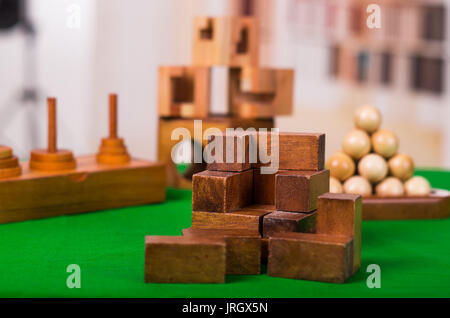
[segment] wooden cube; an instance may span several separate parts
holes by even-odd
[[[276,176],[275,195],[275,204],[277,210],[296,212],[309,212],[317,208],[317,200],[318,196],[329,191],[329,170],[321,170],[319,171],[279,171]]]
[[[263,237],[261,241],[261,263],[263,264],[267,264],[268,260],[269,251],[268,250],[269,243],[269,239]]]
[[[275,178],[276,174],[261,174],[260,169],[254,169],[253,176],[253,201],[255,204],[270,205],[275,205]]]
[[[258,231],[227,229],[203,229],[189,228],[183,230],[183,235],[186,236],[213,237],[218,237],[225,238],[226,246],[226,274],[238,275],[241,274],[254,275],[260,273],[261,259],[261,236]]]
[[[317,234],[285,232],[283,233],[277,233],[269,239],[268,275],[271,276],[298,279],[337,283],[343,283],[352,275],[353,251],[353,239],[349,237]]]
[[[204,66],[223,65],[233,66],[254,65],[258,65],[259,55],[259,50],[258,27],[257,22],[254,18],[244,17],[198,17],[194,19],[192,64]]]
[[[225,283],[226,263],[226,244],[224,238],[216,237],[196,237],[180,236],[176,237],[164,236],[146,236],[145,243],[145,282],[150,283]]]
[[[325,193],[318,198],[316,229],[318,234],[337,235],[353,237],[353,254],[354,258],[353,263],[353,272],[356,272],[360,268],[361,260],[361,245],[362,211],[362,203],[360,195],[352,194],[345,194]]]
[[[206,151],[211,157],[207,159],[213,161],[208,164],[208,170],[239,172],[247,170],[251,168],[249,157],[249,135],[244,133],[235,132],[233,133],[228,133],[217,135],[212,135],[209,137],[209,141]],[[211,147],[211,149],[207,148]]]
[[[272,146],[274,146],[274,156],[276,157],[276,151],[278,147],[278,158],[275,158],[273,161],[278,164],[278,169],[283,170],[300,170],[319,171],[324,169],[325,153],[325,134],[313,133],[278,133],[278,143],[274,132],[257,132],[252,134],[253,142],[257,142],[258,148],[258,162],[251,165],[254,168],[271,165],[264,160],[271,158],[264,158],[261,154],[272,155]],[[274,140],[272,145],[272,139]]]
[[[310,213],[297,213],[278,211],[276,211],[271,213],[264,216],[263,221],[263,236],[267,238],[271,236],[275,233],[282,232],[296,232],[315,233],[316,212]]]
[[[230,213],[220,213],[208,212],[192,211],[192,228],[201,228],[206,229],[210,228],[235,229],[241,229],[262,232],[262,228],[263,216],[271,212],[270,211],[241,209]]]
[[[193,188],[192,207],[193,211],[217,212],[221,213],[230,212],[250,204],[252,200],[253,178],[253,171],[249,170],[242,172],[232,172],[212,171],[208,170],[193,175]]]
[[[210,99],[210,69],[206,67],[172,66],[161,66],[159,69],[159,77],[158,100],[159,115],[163,117],[172,117],[203,118],[208,116]]]

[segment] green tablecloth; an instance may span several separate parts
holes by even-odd
[[[450,219],[415,221],[363,221],[362,267],[346,284],[331,284],[270,277],[265,274],[254,276],[227,276],[227,284],[145,284],[143,279],[144,263],[144,235],[180,235],[182,229],[190,226],[191,191],[169,189],[167,202],[159,204],[77,215],[0,225],[0,297],[7,297],[450,297]],[[433,187],[450,189],[450,171],[420,170],[417,174],[428,177]],[[367,276],[366,269],[369,264],[378,264],[381,268],[381,289],[369,289],[366,284]],[[66,285],[67,274],[66,269],[69,264],[78,264],[81,269],[81,289],[69,289]]]

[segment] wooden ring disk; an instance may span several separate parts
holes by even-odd
[[[0,169],[0,179],[10,178],[13,177],[20,176],[22,171],[21,166],[16,166],[18,167]]]
[[[11,157],[13,155],[12,148],[5,146],[0,146],[0,160],[3,159],[5,159]]]
[[[129,155],[128,154],[124,155],[114,155],[102,154],[98,154],[97,157],[97,162],[103,164],[113,164],[111,165],[120,164],[124,164],[128,163],[131,159]]]
[[[76,163],[73,159],[73,161],[57,161],[53,162],[37,161],[31,161],[29,162],[29,166],[31,170],[49,171],[70,170],[75,169],[76,167]]]
[[[101,142],[101,146],[114,147],[122,147],[124,146],[124,142],[122,138],[103,138]]]
[[[0,169],[6,168],[10,168],[17,167],[19,164],[18,158],[16,156],[12,156],[12,157],[4,159],[0,159]]]
[[[36,149],[31,152],[31,156],[30,161],[49,162],[63,162],[74,161],[73,154],[71,151],[67,150],[59,150],[53,153],[48,152],[46,149]]]
[[[127,149],[124,147],[105,147],[101,146],[99,150],[99,153],[104,154],[119,155],[123,155],[127,154]]]

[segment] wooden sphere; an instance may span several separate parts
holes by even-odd
[[[389,159],[388,164],[390,173],[395,177],[399,178],[400,180],[404,181],[408,179],[413,175],[414,171],[414,163],[413,159],[409,156],[405,154],[398,154]]]
[[[364,131],[360,129],[352,129],[344,138],[342,143],[343,151],[347,154],[354,159],[359,159],[370,152],[371,147],[371,143],[369,135]]]
[[[404,194],[404,187],[402,182],[398,178],[394,177],[388,177],[377,185],[375,189],[376,194],[380,196],[400,196]]]
[[[398,147],[398,140],[395,134],[388,130],[379,130],[373,134],[371,139],[373,148],[375,152],[384,157],[389,158],[394,155],[397,151]]]
[[[337,179],[333,177],[330,177],[329,188],[329,192],[334,193],[343,193],[343,188],[341,182]]]
[[[354,117],[354,123],[356,127],[365,131],[368,133],[372,133],[376,131],[380,127],[381,123],[381,115],[379,111],[376,107],[369,105],[364,105],[356,109]]]
[[[327,160],[326,164],[326,168],[330,170],[330,176],[334,177],[342,182],[354,174],[355,170],[355,164],[351,157],[344,153],[340,151],[334,154]]]
[[[427,179],[421,176],[415,176],[405,182],[404,186],[406,194],[409,196],[426,196],[430,194],[431,188],[430,184]]]
[[[348,179],[345,182],[343,186],[344,190],[345,193],[358,194],[362,195],[363,196],[370,196],[372,193],[372,187],[368,180],[363,177],[359,176],[353,176]]]
[[[387,174],[388,170],[387,164],[384,158],[377,154],[372,153],[365,156],[359,161],[358,166],[358,171],[361,176],[365,177],[368,181],[373,182],[378,182],[385,178]]]

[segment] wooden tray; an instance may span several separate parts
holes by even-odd
[[[363,220],[396,220],[419,219],[433,219],[448,218],[450,213],[450,191],[439,189],[432,189],[431,194],[425,197],[409,197],[405,196],[399,197],[379,197],[375,196],[365,197],[362,198],[363,212]]]

